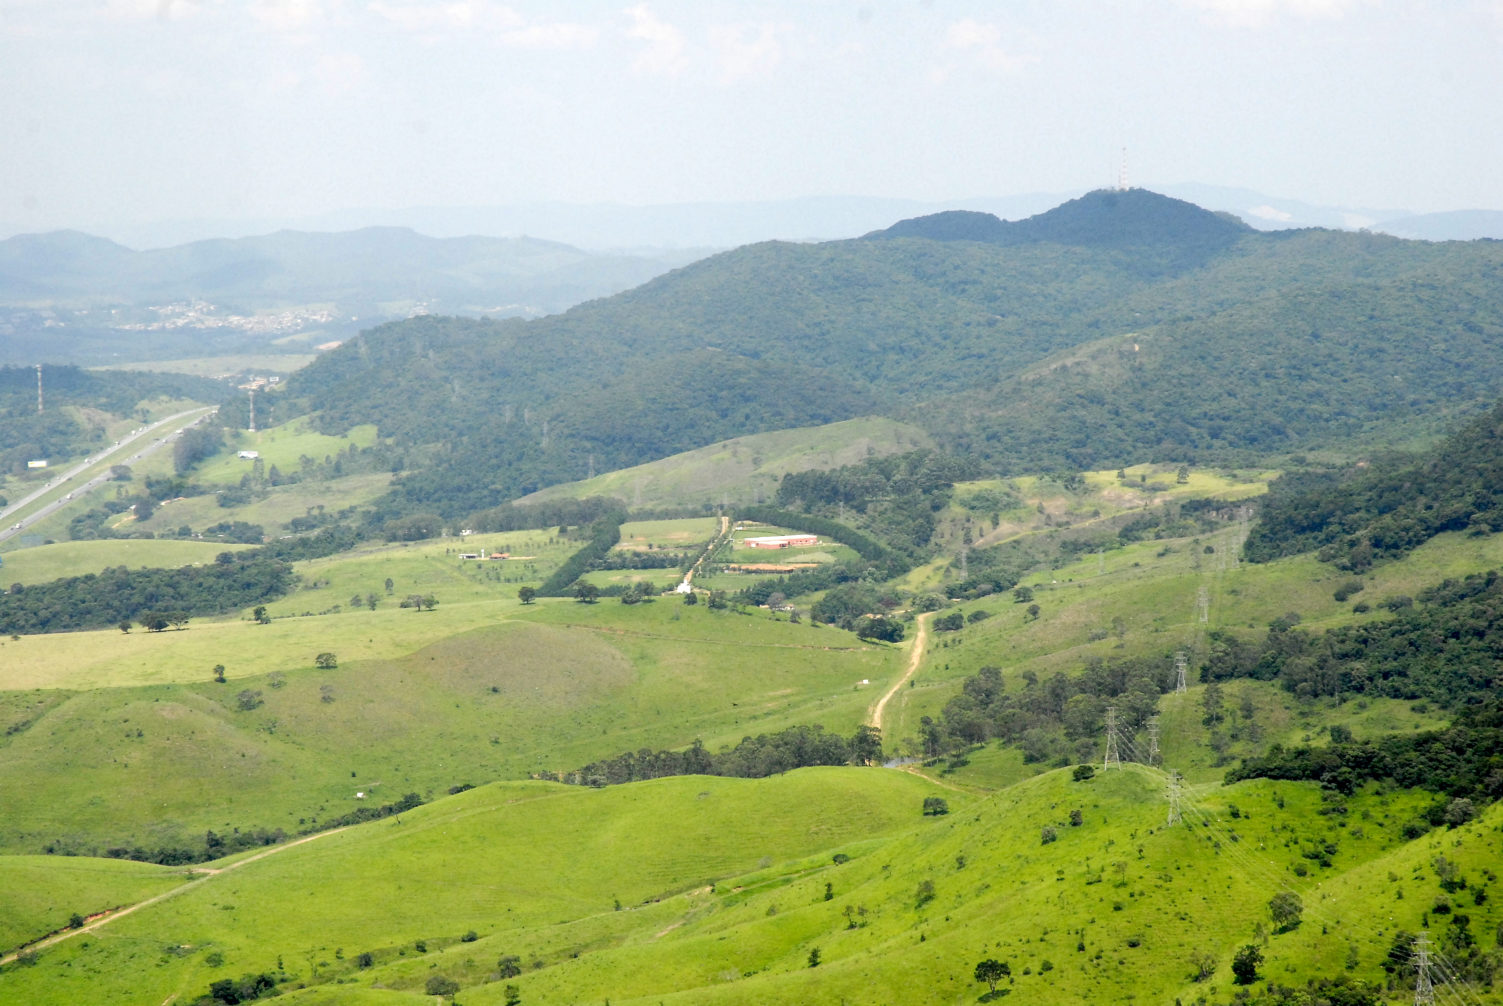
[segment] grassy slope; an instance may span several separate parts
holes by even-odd
[[[869,697],[854,685],[864,678],[881,683],[900,671],[898,650],[860,645],[846,633],[664,602],[645,605],[550,603],[525,607],[514,602],[465,604],[424,613],[390,610],[313,619],[278,620],[268,627],[236,623],[242,652],[258,645],[283,655],[272,671],[214,685],[205,664],[191,677],[199,683],[102,688],[71,694],[17,692],[10,715],[25,728],[0,739],[0,781],[11,811],[0,824],[0,842],[17,851],[38,851],[50,841],[87,849],[116,844],[177,844],[208,829],[285,828],[353,810],[357,789],[386,802],[412,790],[431,795],[453,784],[519,777],[539,768],[564,771],[624,750],[687,745],[698,737],[713,749],[756,733],[814,721],[847,734],[861,721]],[[402,656],[350,661],[335,641],[329,625],[374,632],[411,626],[431,637]],[[277,629],[295,622],[323,622],[326,634],[305,639],[301,653],[277,648]],[[93,634],[110,643],[145,644],[169,660],[173,635],[210,634],[193,628],[181,634]],[[312,670],[315,646],[340,654],[337,670]],[[383,634],[382,645],[397,654],[418,640]],[[238,697],[243,690],[260,692],[260,707],[240,711]],[[451,615],[457,610],[491,624],[476,629]],[[231,673],[242,673],[233,649],[222,655]]]
[[[156,1001],[201,990],[215,978],[274,968],[278,957],[294,980],[349,981],[289,995],[288,1003],[418,1002],[427,977],[442,973],[463,983],[465,1003],[501,1004],[505,994],[493,963],[503,954],[518,954],[528,970],[516,980],[527,1003],[970,1002],[981,990],[970,977],[975,961],[991,956],[1011,963],[1014,991],[1035,1002],[1169,1001],[1231,991],[1229,958],[1269,920],[1265,905],[1275,890],[1294,889],[1306,904],[1304,924],[1267,942],[1263,976],[1300,985],[1311,974],[1335,975],[1355,952],[1354,976],[1374,979],[1396,928],[1418,929],[1438,890],[1429,862],[1441,851],[1477,884],[1496,859],[1491,837],[1503,820],[1499,808],[1473,826],[1404,843],[1398,833],[1422,797],[1368,792],[1346,802],[1346,814],[1318,815],[1323,800],[1314,786],[1260,782],[1186,791],[1185,825],[1166,829],[1162,781],[1133,768],[1076,784],[1061,770],[984,799],[945,792],[953,813],[935,820],[916,815],[927,784],[901,772],[808,770],[759,782],[682,778],[592,792],[538,784],[500,784],[327,838],[209,879],[86,939],[69,941],[4,979],[27,1003]],[[1468,909],[1476,933],[1490,934],[1501,909],[1493,900]],[[1300,854],[1313,841],[1337,843],[1332,868],[1320,869]],[[1191,982],[1191,954],[1201,950],[1219,962],[1208,984]],[[361,972],[352,959],[363,950],[374,954],[375,968]],[[183,958],[160,953],[164,943],[190,948]],[[923,882],[933,884],[933,900],[918,904]],[[1056,828],[1058,842],[1039,841],[1044,826]],[[808,954],[817,946],[823,963],[809,969]],[[851,854],[850,863],[832,864],[835,849]],[[1065,822],[1078,807],[1083,825]]]
[[[181,870],[130,861],[76,857],[32,856],[0,856],[0,954],[40,935],[67,927],[73,914],[88,916],[138,902],[182,884],[185,878]]]
[[[634,507],[680,506],[707,503],[748,503],[772,498],[782,475],[788,472],[832,468],[879,456],[933,446],[928,435],[916,427],[890,419],[871,417],[812,427],[797,428],[736,438],[586,480],[552,487],[523,498],[522,502],[550,499],[614,496]]]
[[[679,895],[754,869],[764,860],[786,862],[910,828],[929,785],[909,776],[875,770],[817,770],[761,781],[688,778],[596,791],[533,782],[491,785],[386,821],[329,836],[199,883],[180,895],[43,955],[39,965],[5,975],[4,982],[26,1002],[159,1002],[171,995],[199,992],[214,978],[273,968],[279,955],[291,972],[349,972],[355,954],[368,949],[391,968],[390,982],[421,989],[430,960],[483,977],[501,951],[559,960],[580,946],[602,947],[641,939],[675,922],[687,901]],[[463,953],[418,958],[412,943],[420,938],[433,952],[450,945]],[[194,949],[185,958],[160,954],[167,943]],[[474,945],[456,942],[470,928],[484,936]],[[226,958],[219,968],[205,961],[210,948]],[[811,805],[829,812],[811,818]]]
[[[10,552],[5,558],[2,577],[6,585],[18,582],[29,585],[66,577],[79,576],[117,566],[142,567],[173,567],[194,564],[211,563],[216,555],[225,551],[239,551],[253,546],[186,540],[182,541],[135,539],[63,542]]]

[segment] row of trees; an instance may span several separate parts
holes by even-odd
[[[879,765],[883,759],[880,732],[875,728],[861,725],[849,739],[825,731],[821,725],[792,727],[777,733],[745,738],[735,746],[711,753],[698,741],[684,751],[642,749],[595,762],[571,772],[560,774],[541,773],[541,777],[579,785],[601,786],[681,775],[700,775],[760,778],[799,768],[820,765]]]
[[[129,569],[123,566],[109,568],[100,573],[66,578],[29,586],[14,584],[0,596],[0,632],[11,634],[56,632],[113,627],[155,615],[164,618],[173,612],[185,619],[233,611],[284,595],[294,583],[291,565],[256,551],[220,553],[212,564],[171,569]],[[156,629],[166,627],[153,624],[146,627]]]

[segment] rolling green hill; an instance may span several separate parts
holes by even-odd
[[[420,318],[374,329],[294,375],[273,407],[280,418],[310,413],[324,433],[372,422],[407,451],[409,468],[386,505],[458,516],[594,471],[620,469],[730,438],[875,414],[919,424],[943,448],[966,452],[1003,472],[1097,469],[1156,460],[1245,462],[1298,451],[1412,437],[1503,393],[1503,305],[1498,296],[1503,251],[1490,242],[1435,244],[1329,231],[1253,233],[1187,204],[1137,190],[1092,195],[1018,225],[1026,241],[937,240],[916,224],[903,236],[809,245],[752,245],[695,263],[625,293],[529,323]],[[244,404],[226,403],[230,421]]]

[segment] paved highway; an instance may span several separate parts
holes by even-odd
[[[68,504],[77,495],[109,481],[109,470],[113,465],[134,463],[164,448],[190,427],[215,414],[215,408],[196,408],[167,417],[140,429],[50,480],[44,485],[0,510],[0,541],[22,533],[29,526],[45,518]],[[36,509],[27,510],[39,501],[44,501]]]

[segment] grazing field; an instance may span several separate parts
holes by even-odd
[[[226,551],[240,551],[254,546],[189,540],[118,539],[62,542],[6,553],[0,576],[6,586],[14,583],[34,584],[66,577],[79,576],[118,566],[171,568],[193,564],[212,563],[216,555]]]
[[[885,418],[869,417],[814,427],[797,428],[740,437],[582,481],[550,487],[523,498],[521,503],[563,498],[616,497],[632,508],[696,505],[711,506],[763,502],[772,498],[783,473],[852,465],[873,456],[883,456],[934,446],[930,437],[919,428]]]
[[[870,695],[858,682],[879,684],[899,672],[900,652],[861,644],[849,634],[665,601],[633,606],[556,601],[525,606],[511,601],[440,605],[434,612],[390,609],[316,618],[234,623],[162,633],[67,634],[70,639],[92,636],[117,654],[137,645],[151,653],[132,662],[106,658],[70,677],[94,676],[90,691],[36,691],[44,682],[19,680],[8,658],[4,675],[19,728],[0,739],[0,784],[11,812],[0,821],[0,846],[15,851],[177,844],[208,829],[283,829],[290,832],[359,807],[355,792],[386,802],[413,791],[428,795],[462,783],[524,777],[535,770],[569,771],[596,759],[643,747],[685,747],[698,738],[713,750],[754,734],[812,722],[846,735],[861,721]],[[348,645],[367,634],[384,656],[363,657]],[[38,638],[5,643],[3,655],[26,654]],[[317,669],[315,656],[334,652],[338,667]],[[212,681],[213,664],[225,664],[227,683]],[[308,625],[295,647],[286,627]],[[156,673],[162,684],[127,685]],[[58,666],[56,653],[40,667]]]
[[[288,474],[296,473],[307,464],[331,460],[352,449],[372,446],[377,441],[376,428],[372,425],[357,426],[338,436],[322,435],[310,429],[306,420],[300,419],[283,425],[255,432],[243,430],[230,431],[224,452],[195,469],[194,479],[205,484],[236,485],[251,472],[253,462],[237,456],[240,451],[256,451],[268,472],[274,466]]]
[[[511,984],[522,1002],[704,1003],[970,1001],[984,991],[970,971],[984,957],[1010,964],[1002,987],[1044,1002],[1183,1001],[1231,984],[1231,953],[1248,942],[1261,947],[1263,975],[1330,974],[1347,962],[1354,977],[1382,981],[1382,962],[1399,929],[1417,932],[1441,892],[1430,865],[1440,852],[1463,875],[1480,879],[1495,862],[1490,835],[1503,821],[1499,809],[1445,836],[1405,842],[1399,832],[1421,803],[1415,794],[1366,791],[1344,800],[1345,815],[1318,815],[1328,802],[1309,784],[1257,782],[1183,790],[1180,825],[1167,825],[1162,775],[1133,765],[1080,783],[1061,769],[984,798],[933,786],[908,774],[874,769],[812,769],[758,782],[688,777],[590,791],[538,783],[494,784],[183,884],[178,894],[50,949],[3,977],[9,992],[29,1003],[161,1001],[198,995],[214,980],[265,971],[277,976],[291,1003],[421,1002],[434,975],[453,980],[466,1003],[504,1003]],[[1266,905],[1281,890],[1301,898],[1304,918],[1285,931],[1272,930]],[[1467,909],[1472,927],[1490,933],[1500,910],[1492,901]],[[932,795],[949,803],[946,816],[921,817],[918,807]],[[1333,849],[1319,867],[1302,854],[1313,845]]]

